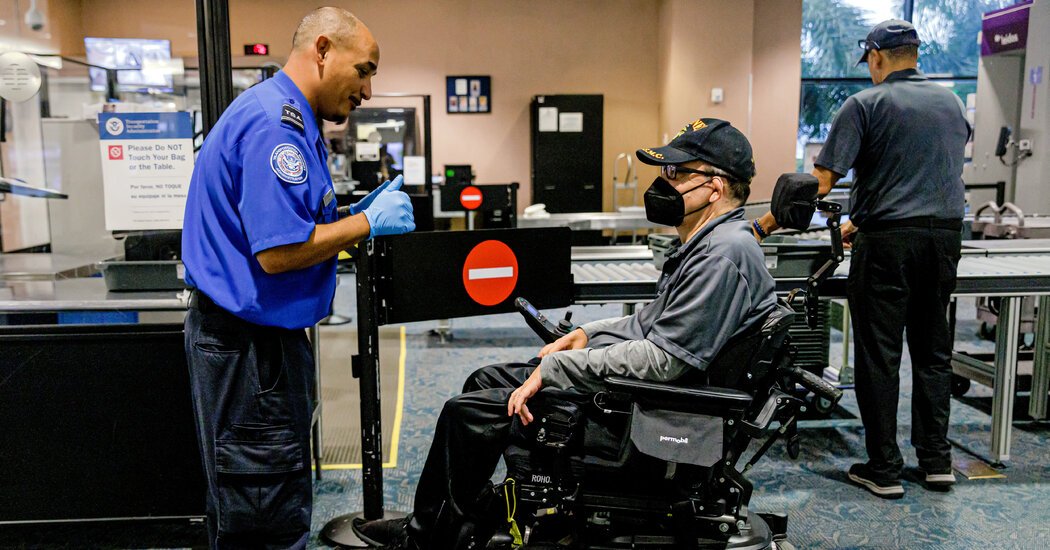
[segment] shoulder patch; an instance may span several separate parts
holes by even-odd
[[[281,121],[286,122],[302,131],[305,131],[305,125],[300,111],[295,107],[289,104],[285,103],[282,109]]]
[[[306,162],[302,154],[294,144],[284,143],[275,147],[271,156],[271,167],[274,173],[282,180],[290,184],[295,185],[303,183],[307,180],[307,167]]]

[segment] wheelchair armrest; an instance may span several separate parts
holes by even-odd
[[[699,385],[684,385],[627,378],[618,376],[611,376],[603,379],[610,389],[630,395],[632,399],[658,405],[663,405],[678,410],[685,410],[721,408],[739,410],[748,407],[752,400],[751,395],[741,391],[727,388]]]

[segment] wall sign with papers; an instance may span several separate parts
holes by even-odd
[[[99,120],[106,230],[138,230],[181,229],[186,199],[194,164],[192,119],[188,112],[163,112],[159,113],[100,113]]]
[[[491,81],[491,76],[447,76],[446,80],[447,102],[447,113],[456,114],[481,114],[490,113],[492,108]]]

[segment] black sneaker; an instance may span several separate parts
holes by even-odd
[[[925,484],[928,489],[936,491],[949,491],[956,482],[956,478],[950,468],[944,471],[939,470],[923,471]]]
[[[382,519],[367,521],[362,518],[355,519],[352,525],[353,530],[363,542],[372,546],[386,548],[415,548],[415,546],[404,546],[408,539],[407,526],[411,520],[411,516],[403,518]],[[395,546],[402,543],[403,546]]]
[[[898,480],[888,480],[879,478],[879,476],[873,474],[867,464],[858,463],[850,467],[848,474],[849,479],[865,488],[878,497],[886,499],[898,499],[904,496],[904,492],[903,487]]]

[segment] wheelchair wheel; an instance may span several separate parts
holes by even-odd
[[[960,397],[966,394],[969,390],[971,386],[971,382],[969,379],[959,375],[954,374],[952,375],[951,390],[951,395],[955,397]]]
[[[823,397],[813,396],[812,401],[812,405],[817,412],[823,415],[828,415],[833,411],[835,406],[833,402]]]

